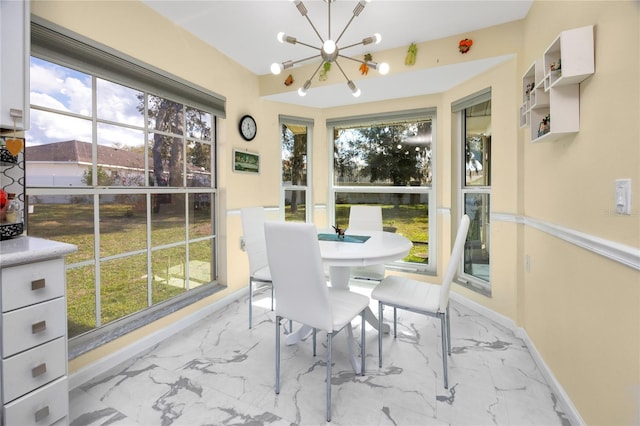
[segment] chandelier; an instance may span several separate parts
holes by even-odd
[[[293,0],[296,7],[302,16],[305,17],[320,40],[320,48],[300,41],[293,37],[281,32],[277,35],[277,39],[282,43],[299,44],[319,51],[319,54],[294,61],[289,60],[281,63],[273,63],[271,66],[271,72],[276,75],[280,74],[283,70],[291,68],[296,64],[317,58],[321,58],[320,64],[306,82],[298,90],[299,96],[305,96],[308,90],[311,85],[311,81],[322,67],[326,64],[335,64],[347,81],[347,85],[354,97],[360,96],[361,92],[356,86],[353,81],[349,79],[343,69],[338,62],[338,58],[348,59],[365,65],[366,67],[377,70],[383,75],[387,74],[390,66],[386,63],[377,63],[370,60],[361,60],[341,54],[341,51],[360,45],[377,44],[382,40],[380,34],[374,34],[373,36],[362,39],[362,41],[341,47],[338,44],[347,29],[352,22],[363,10],[365,6],[370,0],[360,0],[356,5],[353,11],[353,14],[340,34],[335,40],[331,36],[331,5],[335,0],[323,0],[327,3],[328,11],[328,30],[326,40],[322,37],[309,17],[307,9],[301,0]]]

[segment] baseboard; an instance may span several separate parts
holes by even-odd
[[[69,387],[69,391],[83,384],[123,362],[135,357],[140,354],[169,337],[183,330],[208,316],[209,315],[246,296],[248,292],[248,287],[233,293],[197,311],[178,320],[170,325],[159,330],[117,351],[106,356],[87,366],[69,375],[68,379]]]
[[[558,403],[561,405],[567,416],[571,425],[586,425],[573,403],[540,354],[524,328],[517,326],[513,320],[492,310],[457,293],[451,292],[450,295],[451,299],[505,327],[513,331],[518,337],[522,339],[529,350],[536,364],[540,370],[554,393],[559,399]]]

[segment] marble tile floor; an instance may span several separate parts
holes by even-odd
[[[325,412],[326,334],[318,334],[318,355],[313,358],[311,338],[299,345],[282,346],[281,359],[282,371],[280,396],[274,393],[275,315],[269,308],[268,291],[257,296],[254,307],[254,329],[248,330],[248,298],[240,299],[136,357],[70,391],[70,424],[74,426],[95,425],[189,425],[320,425],[326,423]],[[569,425],[568,418],[534,361],[523,341],[512,332],[458,303],[451,301],[452,355],[449,359],[449,390],[443,387],[439,321],[434,318],[398,310],[398,338],[386,334],[383,339],[383,367],[378,367],[377,330],[366,326],[366,376],[355,375],[348,359],[344,331],[334,338],[332,392],[332,424],[341,426],[438,425]],[[354,283],[351,290],[368,294],[372,288]],[[359,339],[359,319],[354,322],[354,335]],[[385,319],[392,319],[392,308],[385,308]],[[371,307],[377,314],[377,301],[371,300]]]

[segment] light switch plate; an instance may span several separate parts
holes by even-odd
[[[615,186],[615,208],[617,214],[631,215],[631,179],[617,179]]]

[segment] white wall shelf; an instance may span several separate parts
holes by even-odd
[[[545,88],[549,89],[553,87],[563,85],[578,84],[594,73],[594,37],[593,26],[587,26],[570,30],[564,31],[554,40],[544,53],[543,58],[543,62],[545,73]],[[553,71],[554,66],[560,66],[560,69]]]
[[[579,131],[579,98],[580,94],[579,85],[582,81],[594,73],[594,26],[587,26],[562,32],[543,53],[542,58],[534,62],[527,70],[522,78],[522,103],[519,114],[521,127],[530,127],[530,140],[535,143],[555,140],[563,136]]]

